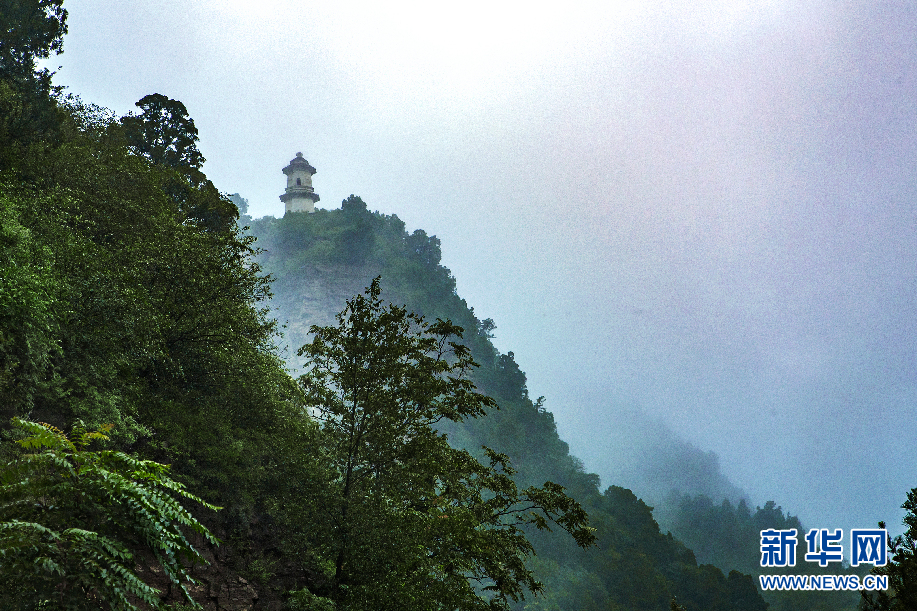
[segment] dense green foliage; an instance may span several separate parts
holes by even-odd
[[[267,438],[285,398],[278,388],[295,389],[270,351],[274,328],[260,313],[256,305],[267,293],[267,283],[249,262],[250,241],[229,228],[219,231],[183,212],[163,190],[160,170],[129,152],[108,134],[117,126],[89,107],[71,105],[58,108],[69,139],[57,147],[33,147],[2,180],[0,200],[4,258],[0,266],[4,308],[0,350],[4,418],[29,414],[63,428],[80,418],[93,428],[111,422],[120,441],[170,463],[208,490],[223,488],[245,494],[254,490],[237,482],[256,484],[258,464],[271,452]],[[215,441],[221,438],[235,440],[247,451],[239,452]]]
[[[103,432],[90,432],[76,426],[72,441],[54,427],[17,419],[14,425],[28,435],[17,443],[28,451],[0,468],[0,583],[6,604],[20,610],[52,607],[58,609],[135,609],[134,600],[161,608],[158,592],[136,576],[134,549],[151,553],[155,562],[192,602],[183,582],[190,581],[183,562],[206,562],[184,536],[185,528],[215,544],[213,537],[176,499],[185,498],[218,510],[186,491],[183,485],[170,478],[166,466],[112,450],[94,451],[87,449],[91,441],[109,439]]]
[[[16,0],[0,10],[0,189],[0,424],[17,417],[52,423],[33,431],[48,450],[23,457],[13,427],[2,430],[4,544],[14,549],[0,567],[6,590],[35,558],[48,578],[18,592],[34,601],[48,596],[46,586],[82,605],[90,595],[100,608],[124,606],[124,591],[159,605],[150,586],[132,579],[126,558],[148,548],[179,582],[192,571],[170,549],[198,558],[181,539],[197,529],[182,486],[224,511],[199,516],[224,542],[219,560],[224,578],[244,576],[258,586],[261,607],[300,609],[616,609],[663,611],[676,603],[689,611],[764,610],[751,577],[702,563],[675,536],[661,533],[650,508],[627,490],[613,486],[603,491],[558,436],[552,413],[528,396],[525,376],[510,353],[502,354],[491,343],[494,321],[480,320],[455,291],[455,279],[440,263],[439,239],[418,230],[408,234],[399,218],[370,212],[361,198],[350,196],[341,209],[251,222],[264,253],[237,227],[238,209],[203,176],[194,123],[182,103],[157,93],[137,102],[141,112],[122,118],[54,90],[49,71],[35,71],[35,60],[60,51],[67,20],[60,0]],[[303,348],[304,363],[287,351],[287,363],[305,374],[298,385],[278,353],[276,327],[265,315],[270,286],[261,266],[276,276],[274,305],[289,324],[286,341]],[[110,431],[109,449],[91,453],[84,445],[102,428]],[[368,285],[369,296],[352,299],[337,325],[324,326],[349,298]],[[142,530],[145,502],[167,518]],[[382,305],[373,278],[381,274],[391,307]],[[19,546],[25,528],[36,532],[34,547]],[[79,423],[73,443],[56,433]],[[151,497],[146,492],[163,486],[176,495]],[[92,570],[83,570],[86,555],[96,554]]]
[[[349,299],[335,326],[311,327],[315,338],[298,353],[307,358],[307,372],[300,378],[306,406],[314,409],[322,425],[321,456],[333,477],[315,496],[321,511],[305,517],[316,529],[316,544],[327,551],[335,569],[327,587],[338,609],[403,609],[407,600],[419,608],[470,609],[506,609],[508,600],[521,600],[526,590],[541,590],[524,561],[533,550],[521,527],[528,525],[547,530],[549,522],[556,522],[584,547],[594,540],[585,512],[556,485],[517,489],[508,457],[489,451],[487,467],[465,451],[452,448],[434,426],[442,420],[457,422],[481,416],[495,401],[477,392],[466,375],[475,365],[461,339],[462,329],[440,319],[431,324],[399,307],[382,304],[378,278],[365,293]]]
[[[0,30],[3,70],[0,80],[0,377],[0,424],[16,416],[43,421],[65,430],[80,420],[89,431],[111,424],[112,448],[141,458],[171,464],[173,476],[207,500],[228,508],[207,522],[239,542],[249,538],[252,521],[262,510],[288,459],[276,453],[286,447],[294,459],[302,437],[314,427],[298,408],[296,386],[273,351],[274,324],[265,319],[261,303],[268,294],[268,282],[251,262],[252,240],[237,232],[235,207],[206,181],[193,182],[185,169],[163,165],[129,148],[123,126],[110,112],[56,95],[45,72],[34,72],[34,60],[58,49],[65,27],[60,2],[27,0],[1,6],[3,20],[13,19],[11,10],[28,12],[27,33],[12,29]],[[3,460],[15,458],[14,446],[6,442],[0,450]]]

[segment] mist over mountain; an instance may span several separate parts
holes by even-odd
[[[440,240],[420,229],[410,232],[398,217],[369,211],[366,203],[352,194],[337,211],[318,209],[313,213],[287,213],[284,217],[242,218],[261,251],[256,260],[273,278],[272,313],[282,325],[282,354],[293,372],[303,366],[296,348],[310,341],[309,326],[333,321],[344,300],[380,277],[384,299],[418,313],[428,320],[447,319],[464,328],[463,340],[479,366],[470,377],[480,391],[494,398],[499,407],[481,418],[439,424],[451,443],[483,459],[482,445],[508,455],[520,486],[558,484],[583,503],[599,533],[599,550],[578,551],[554,534],[534,530],[529,533],[538,554],[531,564],[548,588],[547,600],[517,607],[560,609],[603,608],[613,600],[627,608],[669,608],[664,590],[675,587],[680,601],[696,601],[695,607],[758,609],[763,605],[750,578],[726,568],[698,565],[693,553],[669,533],[664,536],[647,505],[610,475],[600,488],[600,477],[586,470],[583,461],[570,454],[570,446],[558,436],[557,425],[544,397],[533,399],[528,393],[526,376],[510,352],[502,353],[491,342],[498,325],[491,319],[480,320],[469,305],[456,293],[455,278],[441,263]],[[740,494],[716,470],[716,457],[699,452],[647,420],[631,417],[630,431],[621,428],[614,452],[631,452],[630,460],[612,466],[648,492],[681,491]],[[635,583],[625,586],[642,565],[668,585],[653,593]],[[647,443],[625,447],[623,440],[638,433]],[[664,462],[653,461],[642,471],[638,464],[655,453],[662,457]]]
[[[570,444],[558,434],[559,424],[550,410],[551,397],[529,397],[526,374],[515,361],[513,352],[502,353],[490,342],[500,330],[497,321],[479,318],[457,292],[451,271],[441,265],[440,240],[420,229],[409,232],[398,216],[371,212],[361,198],[350,196],[339,210],[316,210],[314,214],[289,213],[283,217],[243,218],[261,251],[256,260],[274,277],[271,310],[282,326],[282,354],[293,372],[302,368],[296,349],[310,340],[309,326],[331,323],[345,298],[361,291],[376,277],[381,277],[385,298],[430,318],[447,318],[465,328],[464,340],[481,367],[471,377],[479,389],[495,398],[501,407],[484,418],[442,426],[453,445],[479,453],[482,444],[509,455],[521,484],[559,483],[584,501],[600,531],[615,538],[615,520],[637,521],[646,529],[637,547],[628,552],[637,563],[646,553],[645,545],[662,545],[664,553],[651,562],[672,562],[671,554],[701,571],[718,571],[738,580],[739,572],[759,574],[759,533],[762,528],[802,528],[799,518],[786,513],[776,502],[753,499],[723,473],[718,455],[697,447],[637,407],[609,406],[606,418],[576,440],[578,455],[571,454]],[[590,608],[588,603],[622,596],[611,575],[621,575],[600,560],[605,552],[578,554],[555,538],[532,533],[539,556],[532,564],[550,589],[548,609]],[[854,610],[857,596],[849,594],[804,598],[765,593],[772,610]],[[601,504],[590,501],[597,490],[604,490]],[[659,604],[632,599],[629,607]],[[747,601],[733,608],[754,608],[755,602]],[[680,541],[687,541],[699,551],[688,551]],[[710,600],[699,608],[717,608]],[[656,539],[669,530],[668,538]]]
[[[297,372],[300,366],[294,351],[310,339],[309,326],[331,324],[345,299],[364,290],[376,275],[381,275],[387,290],[386,298],[395,303],[432,312],[434,304],[428,299],[421,300],[416,286],[400,277],[397,261],[386,240],[401,240],[397,233],[384,233],[367,221],[360,222],[361,235],[352,229],[330,236],[319,236],[303,230],[309,225],[319,225],[318,218],[293,214],[283,218],[265,217],[250,222],[262,253],[258,259],[274,277],[272,311],[282,326],[288,367]],[[610,407],[604,410],[609,417],[595,425],[591,437],[578,439],[579,459],[601,478],[602,486],[617,485],[628,488],[650,504],[659,503],[673,494],[704,495],[717,500],[728,499],[734,503],[749,496],[722,473],[718,456],[713,452],[700,449],[679,436],[662,422],[633,407]],[[409,237],[417,244],[412,254],[418,257],[421,243],[427,241],[423,255],[425,263],[439,267],[447,276],[450,271],[440,266],[439,239],[416,229]],[[490,321],[487,333],[493,335],[499,332],[498,323]],[[546,397],[546,405],[550,408],[552,397]]]
[[[597,423],[593,436],[587,439],[581,439],[577,447],[580,457],[589,468],[600,475],[603,485],[615,484],[629,488],[651,505],[658,504],[672,494],[704,495],[717,500],[727,499],[736,504],[742,499],[750,501],[748,494],[726,476],[721,470],[720,459],[715,452],[702,450],[678,435],[662,422],[635,408],[610,408],[605,410],[610,416],[605,422]]]
[[[289,20],[294,4],[156,2],[139,15],[131,4],[25,0],[0,9],[10,26],[0,31],[0,430],[5,503],[0,590],[38,606],[98,609],[136,570],[174,604],[176,579],[133,562],[138,540],[107,547],[102,564],[91,546],[60,547],[60,537],[121,536],[110,512],[138,513],[143,507],[106,496],[102,480],[85,483],[104,502],[91,512],[74,488],[42,494],[19,467],[33,460],[15,429],[102,442],[130,458],[157,462],[217,513],[202,519],[224,544],[207,546],[190,597],[217,611],[337,608],[343,611],[426,609],[721,611],[852,609],[850,597],[760,595],[755,590],[762,529],[867,526],[905,514],[913,541],[917,488],[899,505],[916,465],[905,435],[914,419],[915,184],[913,177],[914,8],[906,3],[755,7],[726,2],[564,11],[508,11],[483,17],[473,10],[311,8],[310,19]],[[349,196],[339,209],[236,221],[276,203],[276,154],[294,143],[329,165],[326,202],[354,189],[448,242]],[[434,323],[393,307],[392,327],[372,314],[346,347],[355,295],[372,283],[369,312],[380,312],[378,277],[385,297]],[[357,460],[342,422],[368,408],[380,429]],[[313,212],[311,178],[287,173],[299,201],[289,211]],[[69,26],[74,61],[52,73]],[[270,292],[285,335],[279,337],[265,305]],[[56,524],[24,523],[25,506],[38,521],[59,512]],[[307,349],[310,324],[330,324]],[[359,402],[349,383],[363,380]],[[333,377],[353,364],[351,380]]]

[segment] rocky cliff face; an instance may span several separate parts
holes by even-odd
[[[281,325],[283,351],[283,356],[291,370],[297,371],[300,364],[296,356],[296,351],[311,340],[310,325],[326,326],[335,324],[337,314],[344,309],[347,300],[357,294],[361,294],[381,272],[381,266],[371,263],[363,265],[317,266],[305,267],[287,278],[295,277],[296,286],[290,286],[291,280],[285,279],[278,280],[273,287],[274,297],[271,303],[271,314]],[[400,305],[399,296],[385,287],[383,297]]]
[[[209,564],[191,566],[189,573],[197,584],[185,584],[189,594],[207,611],[282,611],[287,609],[286,599],[289,591],[301,588],[303,583],[318,583],[321,578],[284,559],[277,549],[272,546],[276,540],[274,533],[256,522],[244,545],[245,549],[237,549],[229,542],[230,538],[226,532],[217,533],[222,545],[212,545],[197,535],[188,538]],[[146,583],[160,590],[163,600],[179,609],[186,600],[179,587],[172,584],[151,555],[138,557],[137,573]]]
[[[260,589],[241,576],[230,568],[230,550],[213,546],[199,541],[196,547],[209,564],[194,566],[189,573],[199,583],[186,585],[188,592],[207,611],[232,611],[279,610],[283,608],[280,601],[269,601],[261,595]],[[140,559],[137,568],[137,575],[149,585],[158,589],[167,602],[180,604],[186,601],[179,587],[172,584],[161,568],[149,557]]]

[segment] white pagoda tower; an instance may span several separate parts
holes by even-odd
[[[316,174],[316,169],[310,165],[301,152],[297,152],[295,157],[282,171],[287,177],[287,185],[284,194],[280,196],[280,200],[285,203],[285,212],[304,212],[313,213],[315,209],[315,203],[319,201],[319,195],[315,193],[312,184],[312,175]]]

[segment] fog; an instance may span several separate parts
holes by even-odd
[[[568,10],[555,3],[313,3],[282,0],[130,3],[86,0],[70,3],[69,30],[55,83],[124,115],[144,95],[156,92],[184,101],[200,132],[205,172],[221,190],[248,198],[252,216],[282,215],[283,168],[298,150],[319,170],[313,179],[320,207],[335,208],[349,193],[442,239],[443,261],[479,317],[495,319],[497,347],[515,353],[534,397],[543,395],[572,451],[608,485],[635,476],[634,455],[652,462],[660,438],[689,445],[719,464],[721,474],[759,506],[771,498],[812,528],[866,528],[883,519],[898,533],[906,491],[917,485],[917,307],[917,6],[912,3],[699,0],[658,3],[578,3]]]

